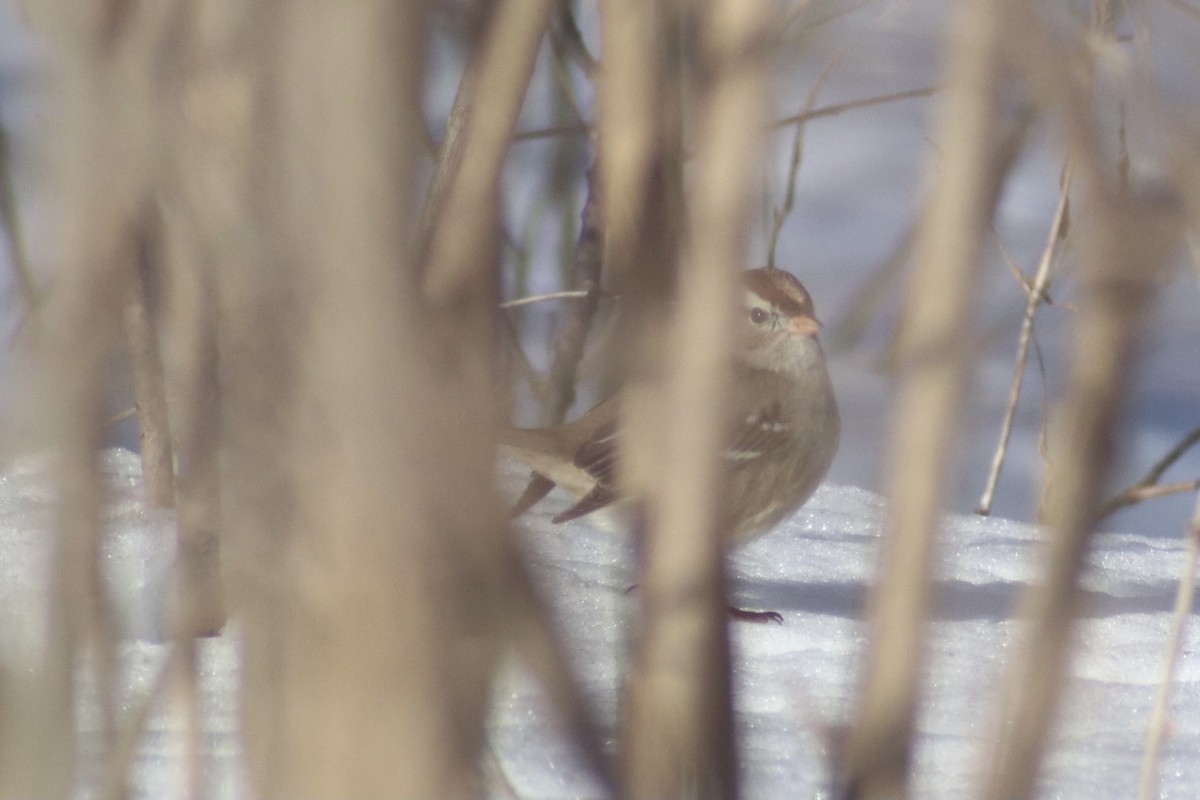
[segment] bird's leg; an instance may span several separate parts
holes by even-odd
[[[744,609],[729,605],[728,610],[729,615],[732,619],[741,621],[757,623],[764,623],[773,622],[779,624],[783,624],[783,618],[781,614],[775,611],[768,610],[764,611],[752,610]]]

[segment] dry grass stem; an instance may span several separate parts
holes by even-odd
[[[1086,223],[1082,296],[1073,335],[1069,386],[1062,413],[1065,429],[1057,463],[1059,478],[1047,497],[1047,522],[1053,532],[1037,562],[1046,565],[1045,580],[1030,587],[1021,600],[1021,617],[1029,621],[1026,646],[1008,663],[999,740],[990,762],[982,797],[993,800],[1028,797],[1032,794],[1066,675],[1079,599],[1078,581],[1084,557],[1099,515],[1102,489],[1113,457],[1114,437],[1130,387],[1129,368],[1136,356],[1136,339],[1150,308],[1160,267],[1177,242],[1177,210],[1159,198],[1130,196],[1093,185],[1093,213]]]
[[[462,74],[447,121],[433,174],[422,211],[422,216],[419,232],[419,241],[428,246],[441,219],[443,207],[460,168],[467,144],[466,127],[468,111],[475,100],[480,67],[479,62],[483,51],[477,50]]]
[[[1162,758],[1169,724],[1171,698],[1185,639],[1188,623],[1192,617],[1200,556],[1200,494],[1198,498],[1186,534],[1186,551],[1183,569],[1178,587],[1170,631],[1159,678],[1154,707],[1149,722],[1138,790],[1138,800],[1152,800],[1157,797]]]
[[[906,795],[915,715],[920,696],[919,682],[938,514],[946,487],[967,362],[971,312],[979,249],[1015,147],[997,140],[997,98],[1003,11],[988,0],[978,0],[959,9],[954,47],[945,70],[949,79],[936,135],[942,154],[932,196],[914,248],[913,270],[906,290],[901,345],[901,383],[892,414],[888,480],[889,514],[877,581],[869,605],[869,644],[862,670],[863,686],[847,750],[843,788],[849,798],[892,798]]]
[[[1060,245],[1064,238],[1071,181],[1070,164],[1064,167],[1060,182],[1059,198],[1050,227],[1050,231],[1031,284],[1026,287],[1026,303],[1019,336],[1012,383],[998,443],[976,513],[985,516],[989,515],[1000,474],[1005,458],[1023,382],[1029,350],[1033,337],[1035,315],[1047,296],[1051,269]]]
[[[792,125],[801,125],[809,121],[825,117],[836,116],[846,112],[863,108],[911,99],[915,99],[929,97],[941,90],[940,86],[930,86],[851,101],[813,109],[808,109],[796,115],[775,120],[771,123],[771,127],[780,127]]]
[[[546,617],[503,525],[500,505],[493,492],[495,405],[492,363],[499,222],[499,180],[513,132],[554,3],[509,0],[494,7],[472,69],[478,69],[472,98],[462,109],[463,121],[458,137],[462,160],[446,189],[424,265],[423,294],[429,308],[424,343],[438,359],[426,380],[443,392],[424,425],[442,434],[426,445],[435,449],[416,460],[425,472],[424,491],[443,529],[438,568],[457,578],[464,599],[442,598],[459,612],[450,621],[471,635],[471,647],[484,653],[500,639],[512,646],[528,661],[567,724],[567,730],[603,783],[609,774],[589,718]],[[459,729],[466,723],[466,745],[479,752],[492,664],[480,657],[470,664],[456,664],[451,683],[466,695],[456,700]],[[428,408],[428,400],[417,402],[414,408]]]
[[[121,423],[133,418],[137,415],[137,411],[136,407],[130,407],[108,418],[105,424],[109,427],[115,427]]]
[[[571,124],[558,125],[516,132],[513,137],[513,142],[525,142],[570,135],[581,136],[589,134],[592,130],[592,126],[585,123],[575,123]]]
[[[1192,481],[1179,482],[1163,486],[1159,485],[1162,475],[1190,449],[1200,442],[1200,427],[1186,435],[1147,471],[1143,478],[1115,495],[1106,502],[1101,510],[1101,518],[1106,517],[1118,510],[1149,499],[1189,491]]]
[[[583,358],[586,343],[599,307],[604,245],[602,188],[599,184],[601,170],[594,168],[587,172],[587,197],[581,215],[580,231],[575,248],[572,266],[572,284],[584,294],[583,301],[569,305],[565,319],[554,334],[553,358],[548,379],[552,401],[551,405],[544,410],[547,423],[555,424],[563,421],[576,398],[576,384],[579,365]]]
[[[1087,88],[1079,86],[1073,47],[1053,39],[1031,3],[1012,9],[1014,55],[1043,105],[1061,117],[1069,135],[1069,158],[1091,193],[1081,269],[1082,297],[1073,330],[1069,382],[1061,416],[1064,428],[1055,463],[1057,476],[1046,497],[1046,519],[1053,532],[1038,561],[1046,566],[1045,578],[1026,592],[1021,603],[1022,616],[1029,620],[1027,646],[1010,661],[1005,679],[998,742],[991,755],[981,796],[990,800],[1008,800],[1032,795],[1065,679],[1079,597],[1078,577],[1101,509],[1101,493],[1114,453],[1114,432],[1118,429],[1130,384],[1130,366],[1137,354],[1137,338],[1152,301],[1162,264],[1178,242],[1179,208],[1169,190],[1141,194],[1125,186],[1107,165],[1111,163],[1100,143]]]
[[[768,124],[770,128],[800,125],[812,120],[839,115],[849,111],[906,100],[929,97],[939,91],[939,87],[931,86],[855,100],[822,107],[807,109],[799,114],[774,120]],[[512,139],[516,142],[523,142],[569,135],[587,135],[593,127],[585,123],[552,126],[517,132]]]
[[[774,210],[768,248],[768,266],[775,267],[775,257],[779,237],[784,224],[794,208],[796,184],[803,154],[803,144],[805,127],[803,123],[798,123],[794,133],[786,182],[785,196],[780,208]],[[840,53],[831,59],[812,86],[807,97],[802,110],[797,119],[812,111],[820,92],[836,67],[840,64],[844,57],[844,53]]]
[[[1104,506],[1101,512],[1102,518],[1120,509],[1143,502],[1173,495],[1190,492],[1200,487],[1200,479],[1193,479],[1164,484],[1160,484],[1130,488]]]
[[[527,296],[501,302],[498,306],[503,309],[511,309],[547,301],[566,300],[585,300],[600,293],[593,289],[586,290],[567,290]]]

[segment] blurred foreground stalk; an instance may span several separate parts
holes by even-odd
[[[1183,207],[1173,185],[1132,186],[1122,164],[1128,153],[1111,153],[1103,146],[1090,71],[1080,69],[1085,53],[1056,38],[1048,26],[1040,25],[1037,4],[1023,2],[1012,9],[1014,59],[1045,109],[1060,118],[1068,135],[1068,156],[1080,178],[1086,212],[1076,223],[1079,258],[1079,310],[1071,330],[1067,387],[1050,447],[1055,466],[1045,501],[1045,523],[1051,532],[1035,562],[1044,565],[1043,579],[1027,588],[1018,611],[1028,622],[1024,643],[1007,665],[996,745],[986,769],[980,795],[988,800],[1032,797],[1064,689],[1081,599],[1080,579],[1086,554],[1100,517],[1130,395],[1142,336],[1169,258],[1180,243]],[[1095,4],[1092,34],[1114,38],[1110,4]]]
[[[100,691],[99,712],[102,731],[98,747],[102,768],[111,753],[118,721],[115,688],[116,643],[109,603],[101,577],[102,515],[105,499],[98,475],[98,452],[104,437],[102,401],[111,361],[120,340],[122,314],[133,287],[137,220],[141,218],[149,178],[148,149],[156,128],[149,113],[153,74],[143,71],[138,46],[146,43],[143,29],[114,27],[112,10],[96,4],[49,0],[30,14],[54,54],[47,89],[50,98],[47,118],[55,133],[44,142],[53,199],[58,281],[38,306],[26,338],[38,366],[34,400],[42,446],[51,448],[56,482],[57,528],[48,578],[50,603],[45,636],[38,640],[37,652],[18,654],[29,667],[0,671],[0,797],[68,797],[81,758],[77,743],[77,669],[94,680]]]
[[[892,416],[888,476],[889,515],[878,580],[872,592],[869,613],[870,634],[863,674],[864,683],[841,777],[845,797],[878,799],[903,797],[907,794],[915,717],[919,702],[926,619],[929,611],[934,547],[940,510],[951,478],[950,455],[954,447],[972,337],[971,311],[974,305],[982,237],[993,214],[999,190],[1021,141],[1021,130],[1009,131],[998,113],[1004,10],[990,0],[976,0],[958,10],[955,42],[946,67],[946,90],[936,131],[940,154],[929,204],[914,247],[912,272],[906,291],[900,347],[901,381]]]
[[[477,795],[488,687],[505,635],[523,634],[543,677],[555,658],[506,533],[493,485],[491,339],[496,279],[497,181],[550,4],[497,3],[483,39],[478,94],[467,110],[467,143],[430,220],[432,238],[423,271],[406,220],[416,219],[414,156],[421,148],[419,104],[427,20],[419,2],[283,5],[262,19],[269,107],[279,115],[263,120],[276,154],[258,211],[267,222],[265,268],[222,284],[230,338],[222,356],[235,360],[228,439],[240,514],[229,522],[239,561],[238,600],[245,611],[247,738],[256,789],[267,797],[452,797]],[[566,682],[559,676],[550,693],[561,698]]]
[[[1129,396],[1141,333],[1148,320],[1164,264],[1178,242],[1180,215],[1174,198],[1154,193],[1139,194],[1127,188],[1092,183],[1091,214],[1080,224],[1083,243],[1079,312],[1071,336],[1071,365],[1066,398],[1059,413],[1062,427],[1046,509],[1046,523],[1051,533],[1035,563],[1045,564],[1044,579],[1030,587],[1021,601],[1020,616],[1029,621],[1024,645],[1008,666],[999,738],[982,797],[993,800],[1031,797],[1065,683],[1081,599],[1079,581],[1087,551],[1099,517]]]
[[[718,451],[723,438],[731,360],[736,275],[743,266],[747,222],[766,112],[766,35],[772,19],[769,4],[756,0],[727,0],[709,5],[705,14],[657,17],[648,27],[640,16],[656,12],[624,2],[606,7],[605,73],[602,163],[612,177],[610,238],[618,270],[633,270],[616,277],[650,290],[636,294],[639,339],[625,398],[624,478],[635,496],[645,498],[641,615],[627,684],[622,758],[626,792],[633,797],[735,797],[738,791],[724,581],[723,512]],[[670,162],[675,132],[635,99],[648,93],[617,94],[639,79],[661,93],[679,92],[696,103],[696,177],[676,275],[678,303],[662,324],[664,290],[673,276],[643,254],[675,249],[671,238],[682,219],[667,216],[675,206],[655,207],[653,188],[630,201],[664,228],[648,230],[620,201]],[[700,68],[685,79],[646,37],[648,29],[664,32],[664,40],[698,31]]]

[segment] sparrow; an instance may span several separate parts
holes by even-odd
[[[736,546],[763,535],[800,508],[809,499],[826,474],[837,450],[840,434],[839,413],[818,335],[821,328],[810,295],[798,279],[782,269],[760,268],[741,273],[743,309],[736,333],[728,439],[722,454],[726,482],[727,524],[724,535],[727,546]],[[552,520],[559,524],[625,503],[618,476],[620,453],[619,392],[572,422],[535,429],[506,428],[499,432],[500,447],[532,469],[536,476],[514,510],[514,516],[528,510],[557,485],[576,500]]]

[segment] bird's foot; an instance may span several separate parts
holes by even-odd
[[[783,616],[777,612],[769,610],[765,611],[761,611],[744,609],[733,606],[728,606],[728,612],[731,618],[735,620],[757,623],[770,623],[783,624]]]

